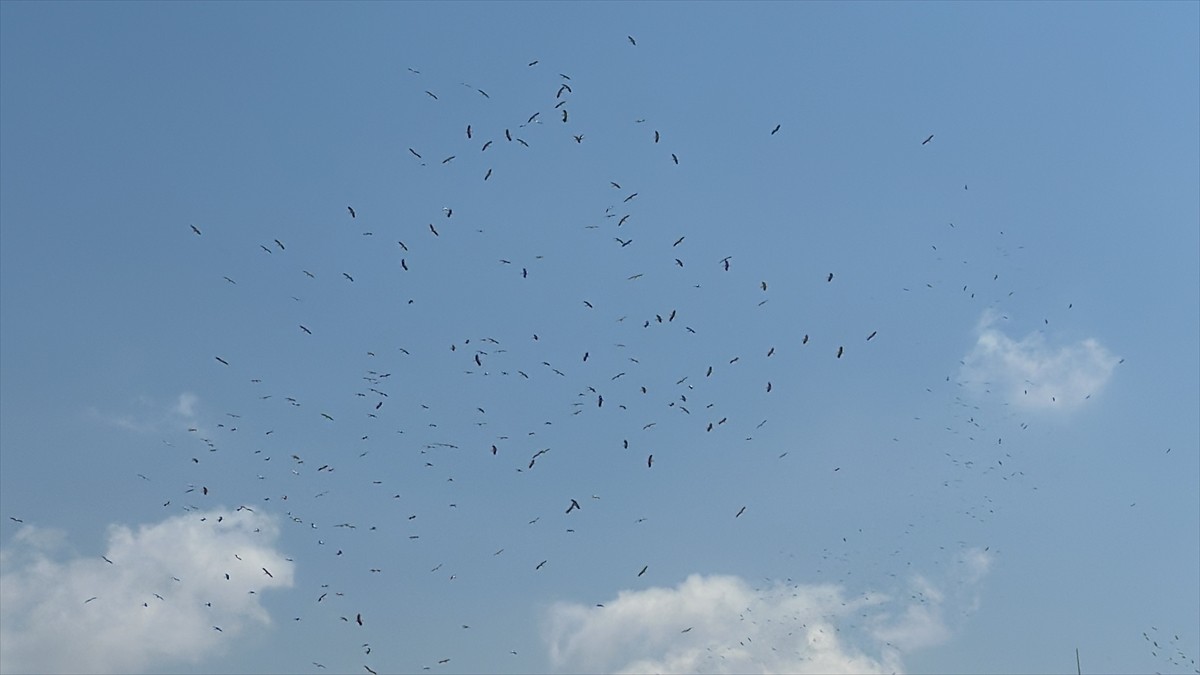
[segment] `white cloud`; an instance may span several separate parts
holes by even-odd
[[[1041,333],[1034,332],[1016,341],[995,327],[998,316],[990,310],[985,312],[978,325],[978,337],[975,346],[963,361],[962,378],[965,383],[977,389],[1000,392],[1008,402],[1028,408],[1071,408],[1082,404],[1088,397],[1101,391],[1119,360],[1092,337],[1073,344],[1056,347],[1049,346]]]
[[[272,518],[248,511],[213,511],[191,513],[134,529],[118,525],[110,526],[104,560],[100,555],[78,556],[66,551],[65,537],[58,531],[24,526],[0,555],[0,672],[146,672],[169,663],[196,662],[271,620],[259,601],[261,591],[292,586],[293,565],[273,547],[279,532]]]
[[[131,413],[114,413],[102,411],[94,407],[88,408],[86,412],[92,419],[136,433],[163,433],[196,427],[199,408],[199,399],[194,393],[182,392],[173,404],[141,397],[137,400],[138,411]]]
[[[677,587],[624,591],[600,608],[560,602],[549,609],[546,622],[552,668],[565,672],[677,673],[889,673],[902,670],[902,653],[942,643],[951,634],[943,619],[944,594],[927,581],[917,576],[903,603],[876,592],[850,598],[840,586],[829,584],[808,585],[775,583],[757,590],[738,577],[692,575]],[[986,571],[986,564],[974,559],[962,583],[975,583]]]

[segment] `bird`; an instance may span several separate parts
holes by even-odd
[[[923,145],[928,144],[932,139],[935,135],[931,134],[920,144]]]
[[[582,141],[584,137],[581,133],[580,135],[573,135],[574,140],[578,143],[582,143]]]
[[[262,567],[262,570],[268,577],[273,578],[273,575],[264,567]]]
[[[363,622],[361,613],[356,614],[356,621],[359,626],[363,626]]]
[[[866,339],[868,341],[869,341],[874,337],[876,336],[877,332],[878,331],[874,331],[868,335]]]
[[[424,92],[435,100],[439,99],[438,98],[437,96],[430,91],[427,90]]]
[[[489,179],[493,172],[491,168],[489,168],[486,173],[483,179],[485,181]]]
[[[647,570],[649,565],[645,565],[637,575],[639,577],[641,577]]]
[[[491,139],[490,141],[485,142],[481,149],[481,151],[486,151],[486,150],[492,143]]]
[[[197,235],[201,235],[201,231],[194,225],[190,225],[191,230]]]
[[[352,282],[354,281],[353,277],[348,274],[343,272],[343,276]]]
[[[652,468],[653,460],[653,454],[649,454],[647,461],[647,464],[648,468]]]
[[[376,671],[372,669],[368,666],[364,665],[364,667],[368,672],[371,675],[379,675]]]
[[[781,124],[777,124],[774,128],[770,133],[770,135],[774,135],[780,130],[781,126]]]
[[[579,504],[573,497],[570,501],[570,505],[566,511],[567,514],[571,513],[574,510],[581,508]]]
[[[312,331],[303,325],[302,324],[298,326],[306,333],[310,335],[312,334]]]
[[[213,358],[217,359],[216,360],[226,366],[230,365],[227,361],[222,358],[218,356]]]
[[[739,511],[735,514],[735,518],[737,518],[745,512],[746,508],[746,506],[742,506]]]
[[[18,523],[23,523],[25,522],[21,519],[14,517],[10,516],[10,520],[11,520]]]
[[[538,564],[535,568],[535,570],[540,570],[548,561],[549,560],[544,560]]]
[[[466,135],[468,139],[472,139],[472,128],[470,124],[468,124],[466,128]]]
[[[676,154],[672,153],[671,156],[674,163],[674,164],[678,165],[680,163]]]
[[[657,143],[660,141],[660,132],[657,130],[655,130],[654,135],[654,142]]]
[[[837,358],[841,358],[844,352],[844,347],[840,346],[839,347],[837,353]]]
[[[349,213],[352,218],[356,218],[356,214],[355,210],[351,207],[347,206]],[[413,154],[417,154],[414,151]]]
[[[409,152],[419,159],[423,157],[418,153],[411,147],[407,149]],[[351,208],[351,214],[353,218],[353,211]]]
[[[90,598],[86,600],[85,600],[83,604],[87,604],[93,601],[98,599],[98,596],[94,596]]]
[[[438,232],[432,223],[429,223],[429,228],[434,235],[436,236],[440,236]]]
[[[637,44],[635,40],[632,36],[627,36],[628,39],[630,43],[634,46]]]
[[[827,277],[827,282],[831,282],[832,281],[834,277],[834,273],[830,272]]]

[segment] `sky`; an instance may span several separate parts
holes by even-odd
[[[507,672],[1068,673],[1091,673],[1200,671],[1200,3],[32,3],[0,2],[0,672],[132,673]]]

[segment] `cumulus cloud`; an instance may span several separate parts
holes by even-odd
[[[830,584],[798,584],[778,582],[756,589],[739,577],[692,575],[676,587],[620,592],[615,599],[593,607],[561,602],[548,609],[546,624],[552,668],[564,672],[673,673],[890,673],[902,670],[903,653],[940,644],[952,633],[943,618],[947,596],[923,578],[915,577],[902,602],[879,592],[849,597],[841,586]],[[975,584],[986,572],[986,556],[972,553],[960,583]]]
[[[1000,392],[1008,402],[1028,408],[1070,408],[1080,405],[1090,396],[1102,390],[1118,362],[1117,358],[1096,340],[1089,338],[1077,343],[1054,347],[1048,344],[1042,334],[1035,332],[1015,341],[995,326],[999,316],[988,310],[979,321],[977,343],[963,361],[962,378],[966,384],[977,389]]]
[[[70,552],[62,532],[25,525],[0,553],[0,672],[147,672],[176,662],[195,662],[271,621],[259,600],[261,591],[292,586],[294,565],[273,547],[279,533],[273,519],[255,512],[214,510],[206,512],[195,511],[136,529],[121,525],[110,526],[104,554],[80,556]]]

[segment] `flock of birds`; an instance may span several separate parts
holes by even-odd
[[[291,288],[291,326],[275,325],[304,340],[317,341],[326,333],[347,334],[327,317],[361,304],[362,288],[402,288],[410,297],[391,304],[426,317],[456,314],[452,307],[425,308],[451,273],[435,267],[462,254],[476,259],[499,250],[490,269],[457,268],[453,273],[471,275],[462,294],[478,293],[486,298],[450,322],[457,327],[479,324],[478,332],[432,346],[441,336],[433,326],[420,325],[421,338],[387,321],[363,317],[359,328],[376,345],[358,354],[326,353],[330,341],[297,348],[314,361],[361,363],[353,383],[321,383],[324,399],[285,389],[302,381],[246,361],[247,350],[231,347],[210,357],[222,380],[245,394],[222,423],[189,427],[196,451],[178,457],[190,469],[182,497],[168,495],[162,506],[201,511],[196,499],[241,500],[238,510],[281,509],[312,545],[308,553],[348,560],[367,577],[382,577],[396,562],[367,558],[359,538],[376,531],[417,543],[432,536],[417,525],[428,510],[469,508],[470,499],[453,486],[503,472],[532,482],[540,472],[563,470],[557,458],[580,451],[579,433],[611,446],[623,471],[671,472],[685,457],[678,438],[748,441],[769,421],[735,414],[726,403],[739,397],[772,396],[790,379],[788,371],[751,383],[737,373],[746,362],[773,363],[786,353],[843,363],[886,340],[886,327],[868,326],[852,337],[844,326],[779,338],[778,345],[748,338],[743,350],[704,340],[721,323],[694,311],[737,282],[746,312],[759,311],[772,295],[769,281],[737,275],[737,253],[699,260],[688,254],[696,234],[646,226],[637,206],[653,194],[654,184],[616,177],[597,188],[597,209],[584,215],[573,236],[588,237],[591,260],[564,264],[525,251],[519,237],[495,233],[473,202],[433,206],[398,229],[364,205],[347,204],[334,227],[349,244],[386,251],[395,263],[385,270],[367,268],[351,254],[335,266],[302,245],[289,245],[285,233],[257,245],[271,260],[271,283],[245,282],[242,272],[225,269],[215,284],[271,303],[271,288]],[[545,81],[544,96],[525,117],[467,119],[457,141],[425,135],[401,151],[410,172],[462,169],[440,182],[453,182],[452,192],[493,188],[522,171],[544,145],[568,149],[606,141],[575,122],[594,113],[572,115],[576,81],[562,72]],[[562,493],[543,481],[522,487],[524,499],[547,507],[514,527],[536,527],[556,516],[567,533],[578,534],[580,514],[602,509],[604,488],[620,478],[594,478],[597,492]],[[298,589],[312,595],[311,613],[293,620],[324,621],[356,628],[370,626],[370,613],[356,609],[336,580],[322,580],[317,587]],[[668,135],[636,118],[629,133],[643,137],[648,161],[660,160],[663,172],[682,166],[678,149],[662,150]],[[416,68],[404,76],[414,104],[448,106],[457,96],[436,90]],[[344,520],[332,501],[359,492],[374,497],[382,507],[363,523]],[[487,549],[492,558],[524,552],[526,572],[541,574],[555,562],[526,544]],[[425,399],[414,362],[446,373],[448,391]],[[361,655],[362,672],[376,675],[382,647],[349,635],[348,648]],[[995,451],[986,470],[1014,482],[1024,477],[1007,452]],[[983,413],[959,399],[965,433],[984,435]],[[530,386],[562,402],[556,411],[521,406]],[[609,287],[602,295],[564,299],[580,276],[595,274],[587,283]],[[730,522],[745,523],[755,510],[748,496],[727,509]],[[191,224],[196,247],[225,236],[218,227]],[[813,293],[839,285],[836,271],[822,270],[811,275]],[[433,484],[427,492],[393,488],[396,474]],[[453,560],[434,564],[429,573],[449,582],[458,578]],[[996,505],[987,497],[966,509],[969,518],[983,519]],[[538,289],[496,308],[515,283]],[[336,439],[337,450],[304,446],[310,428],[314,439]],[[630,567],[631,580],[652,576],[653,560]],[[977,458],[946,453],[956,469],[970,470]],[[419,666],[427,671],[452,664],[454,655],[442,655]],[[411,493],[444,496],[441,505],[413,503]],[[490,105],[494,94],[463,82],[469,94]],[[781,122],[761,130],[765,140],[777,136],[785,126]],[[913,144],[915,152],[934,141],[931,134]],[[327,659],[319,656],[312,668],[327,671]],[[833,477],[843,468],[832,464],[822,469]],[[523,67],[536,71],[544,67],[536,59]],[[252,573],[274,578],[263,566]],[[576,475],[569,485],[588,484]],[[771,456],[782,462],[788,450]]]

